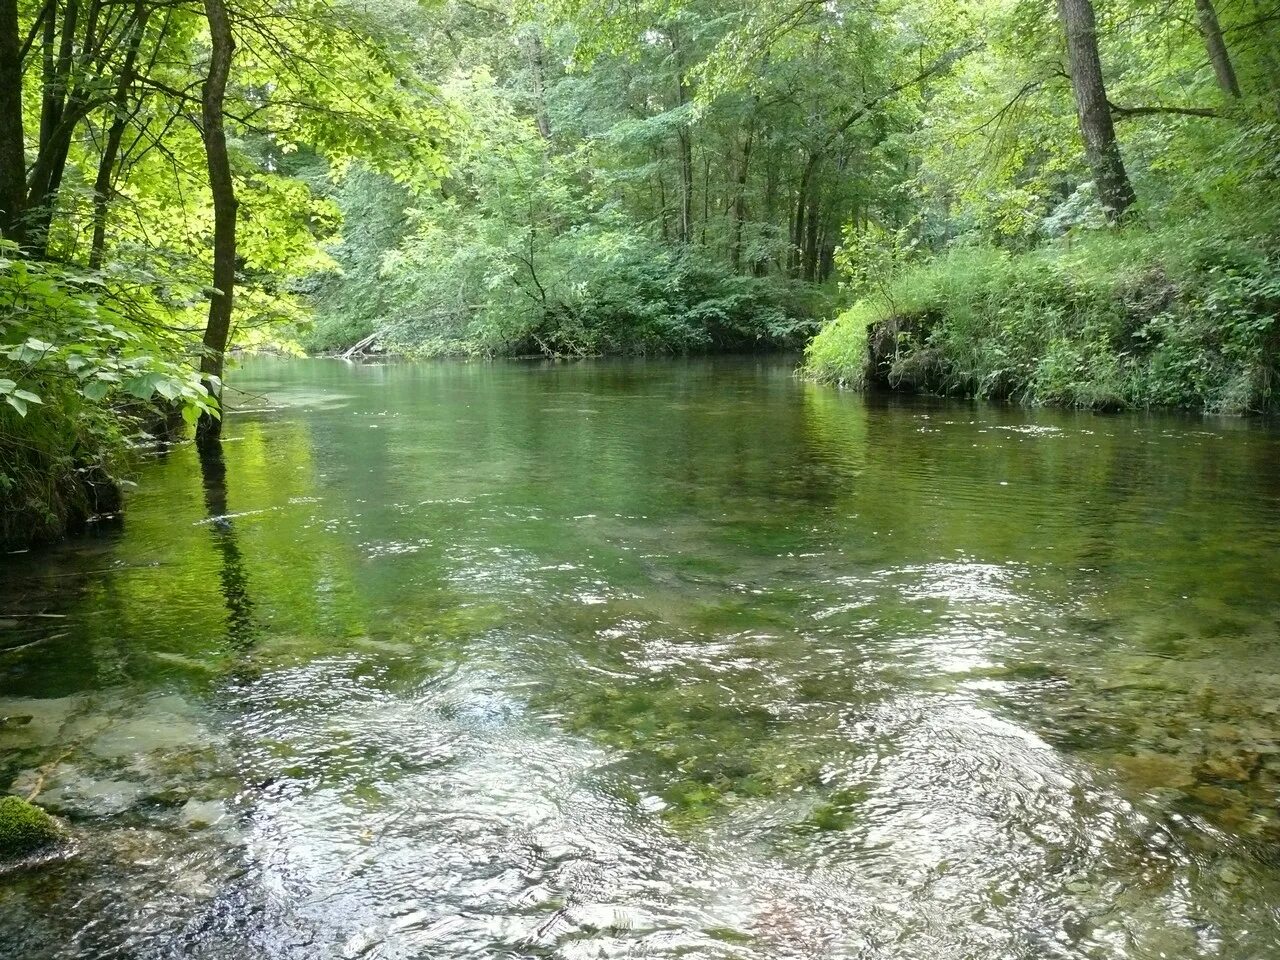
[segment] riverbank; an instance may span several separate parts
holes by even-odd
[[[52,541],[83,529],[92,517],[118,510],[121,504],[121,466],[127,451],[120,419],[104,408],[88,407],[74,410],[39,408],[22,417],[9,408],[0,409],[0,550],[23,549],[35,543]]]
[[[956,248],[901,270],[823,329],[807,348],[804,370],[815,379],[855,387],[873,385],[915,392],[1096,409],[1180,408],[1235,413],[1274,411],[1280,406],[1280,255],[1270,224],[1226,233],[1218,220],[1153,230],[1136,227],[1092,234],[1018,254],[983,247]]]
[[[749,275],[650,243],[624,257],[603,263],[569,259],[559,280],[543,279],[536,295],[510,280],[511,290],[474,277],[464,284],[466,296],[453,296],[461,281],[446,280],[430,283],[415,275],[411,290],[396,289],[399,301],[375,300],[361,293],[355,272],[325,276],[314,296],[314,320],[297,338],[304,351],[314,355],[337,355],[369,348],[411,359],[436,358],[482,359],[540,357],[567,358],[709,354],[800,349],[816,333],[820,317],[831,314],[835,287],[777,277]]]

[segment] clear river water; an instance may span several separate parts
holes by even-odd
[[[0,874],[0,956],[7,958],[860,958],[866,960],[1041,960],[1280,956],[1280,427],[1260,421],[1145,415],[1106,416],[969,404],[868,398],[797,380],[787,359],[540,364],[351,364],[263,359],[239,367],[222,460],[202,463],[189,444],[145,455],[122,520],[60,546],[0,557],[0,790],[33,797],[68,823],[73,841],[55,854]]]

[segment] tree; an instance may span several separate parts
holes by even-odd
[[[20,31],[17,0],[0,0],[0,234],[20,244],[26,243],[23,220],[25,201],[25,169],[22,91],[22,69]]]
[[[1197,19],[1218,84],[1225,93],[1234,98],[1241,97],[1241,90],[1228,51],[1212,0],[1196,0]]]
[[[1091,0],[1058,0],[1058,10],[1067,41],[1068,72],[1075,100],[1080,132],[1084,143],[1086,159],[1093,174],[1097,194],[1108,219],[1114,222],[1122,218],[1137,199],[1124,165],[1114,127],[1099,54],[1096,19]]]
[[[224,355],[227,348],[233,308],[236,265],[236,220],[237,202],[227,146],[224,111],[226,88],[235,46],[230,19],[224,0],[204,0],[211,42],[209,69],[202,91],[202,133],[206,151],[209,180],[214,205],[213,280],[201,360],[201,374],[211,393],[221,397]],[[221,432],[221,419],[204,414],[197,427],[197,439],[217,440]]]

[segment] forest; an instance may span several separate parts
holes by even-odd
[[[621,960],[1263,960],[1280,947],[1280,0],[0,0],[0,960]]]
[[[114,501],[126,447],[187,422],[216,437],[225,376],[234,391],[233,354],[251,351],[500,358],[803,350],[802,374],[844,385],[1105,409],[1176,407],[1235,413],[1274,410],[1280,369],[1280,44],[1280,9],[1258,0],[759,0],[485,2],[390,0],[0,0],[0,398],[0,479],[7,537],[53,531]]]

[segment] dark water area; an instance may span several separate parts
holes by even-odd
[[[0,874],[0,956],[19,958],[946,958],[1272,958],[1280,945],[1280,428],[1262,421],[1067,412],[868,398],[797,380],[786,361],[747,360],[536,365],[395,364],[251,360],[232,376],[244,394],[228,420],[222,461],[202,464],[190,445],[145,456],[120,526],[51,549],[0,558],[0,789],[35,798],[69,823],[75,840],[58,856]]]

